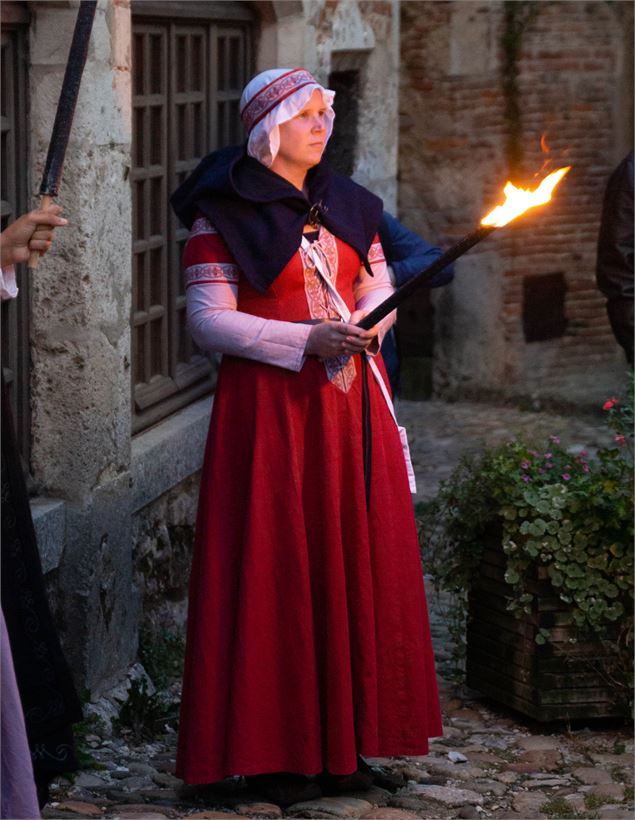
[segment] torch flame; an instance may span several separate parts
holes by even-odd
[[[535,190],[530,189],[518,188],[508,181],[505,186],[504,191],[506,198],[504,203],[497,206],[481,220],[481,225],[486,226],[502,227],[529,209],[550,202],[553,190],[570,169],[570,165],[553,172],[543,179]]]

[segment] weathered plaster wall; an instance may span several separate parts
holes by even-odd
[[[130,248],[130,86],[129,11],[125,2],[110,3],[100,0],[76,111],[59,198],[71,225],[57,236],[56,252],[43,260],[32,283],[32,469],[41,493],[65,500],[65,544],[56,576],[64,598],[62,633],[76,677],[90,688],[99,688],[117,680],[123,669],[134,659],[137,606],[132,590],[129,501],[131,429],[129,362],[131,257]],[[33,180],[40,179],[77,11],[75,4],[32,3],[30,86]]]
[[[131,543],[134,566],[135,587],[140,600],[139,626],[148,634],[158,635],[163,630],[184,636],[191,555],[196,517],[200,474],[212,401],[209,397],[205,397],[138,436],[133,441],[132,468],[133,488],[131,493],[133,513]]]
[[[332,70],[359,69],[361,74],[361,91],[358,148],[353,176],[356,180],[384,198],[387,207],[394,210],[396,202],[398,124],[399,4],[397,0],[364,2],[356,0],[305,0],[301,3],[293,0],[289,2],[254,3],[263,20],[257,56],[257,70],[280,66],[305,66],[325,85]]]
[[[152,634],[159,634],[163,630],[185,635],[188,590],[200,476],[198,471],[135,515],[132,536],[135,583],[141,594],[141,625]]]
[[[621,381],[625,362],[608,326],[603,298],[594,284],[595,253],[603,189],[614,165],[632,144],[632,114],[624,101],[632,98],[632,5],[627,3],[571,2],[534,4],[537,14],[523,35],[518,64],[524,162],[520,172],[527,185],[542,172],[570,163],[573,167],[552,204],[487,240],[458,263],[455,283],[435,295],[437,310],[435,362],[435,388],[456,393],[465,387],[483,388],[596,400]],[[449,244],[471,230],[495,201],[509,172],[504,155],[507,135],[501,77],[504,6],[499,2],[403,2],[402,7],[402,59],[399,205],[406,224],[434,241]],[[564,337],[526,344],[522,326],[523,276],[562,272],[567,286],[565,309],[568,325]],[[543,154],[539,143],[544,133],[550,153]]]

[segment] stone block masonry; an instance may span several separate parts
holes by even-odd
[[[96,692],[116,682],[134,658],[138,602],[133,593],[131,549],[130,471],[131,426],[129,358],[130,340],[130,188],[128,178],[131,132],[130,62],[122,61],[122,38],[129,30],[129,11],[125,5],[102,2],[98,5],[67,153],[59,200],[70,223],[56,238],[55,251],[44,259],[32,281],[31,336],[32,471],[44,495],[64,501],[65,509],[56,532],[58,552],[47,564],[55,563],[58,620],[67,655],[80,688]],[[30,70],[31,190],[38,188],[77,11],[75,4],[33,3],[29,31]]]

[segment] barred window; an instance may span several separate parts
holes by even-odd
[[[25,3],[3,2],[1,8],[2,17],[0,90],[1,136],[1,198],[0,209],[2,231],[12,221],[27,210],[27,80],[27,49],[28,9]],[[28,463],[30,452],[29,353],[29,304],[28,281],[25,266],[19,265],[16,270],[20,298],[2,303],[2,366],[16,423],[18,444],[24,460]]]
[[[238,108],[241,91],[249,76],[252,66],[250,32],[252,13],[245,3],[205,3],[133,2],[133,157],[132,180],[133,223],[132,368],[134,407],[133,431],[137,432],[214,388],[215,370],[211,362],[193,344],[186,329],[185,298],[180,272],[180,260],[187,233],[169,209],[169,196],[208,152],[243,140]]]

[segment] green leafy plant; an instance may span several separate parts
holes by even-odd
[[[119,717],[113,724],[116,729],[124,734],[131,733],[135,741],[151,740],[163,733],[163,728],[166,723],[175,723],[177,717],[175,705],[170,700],[160,693],[151,694],[145,678],[139,678],[131,681],[127,699],[120,710]]]
[[[83,718],[80,722],[73,724],[73,732],[75,743],[76,754],[80,769],[85,770],[89,769],[91,770],[105,768],[92,756],[92,751],[88,745],[87,740],[87,735],[95,735],[99,737],[106,737],[109,733],[109,728],[104,720],[96,714],[91,713],[86,710],[86,706],[89,702],[90,698],[88,690],[83,690],[80,697],[83,714]]]
[[[567,604],[578,634],[602,641],[618,661],[610,683],[624,695],[632,690],[631,667],[633,636],[633,411],[632,381],[623,399],[609,398],[603,408],[615,442],[591,457],[584,451],[570,453],[555,435],[541,448],[516,439],[463,461],[447,482],[443,483],[436,499],[419,517],[426,567],[439,589],[452,593],[454,602],[448,623],[454,642],[455,665],[459,669],[465,652],[465,623],[468,594],[482,558],[485,542],[493,537],[500,540],[506,557],[505,580],[509,586],[508,609],[518,617],[531,613],[534,600],[532,581],[537,577],[548,578],[555,593]],[[536,635],[536,643],[547,643],[551,631],[543,628]]]
[[[552,818],[556,818],[559,820],[567,820],[570,818],[577,818],[581,816],[565,799],[560,797],[561,798],[555,798],[547,801],[540,806],[540,812]]]
[[[584,800],[586,808],[591,812],[595,812],[603,806],[609,804],[614,803],[616,799],[612,797],[596,795],[592,793],[585,796]],[[592,815],[596,818],[597,814]]]
[[[162,630],[155,633],[145,629],[141,631],[139,646],[139,659],[153,682],[158,689],[163,689],[167,687],[173,682],[181,678],[184,659],[185,643],[183,637],[167,630]]]

